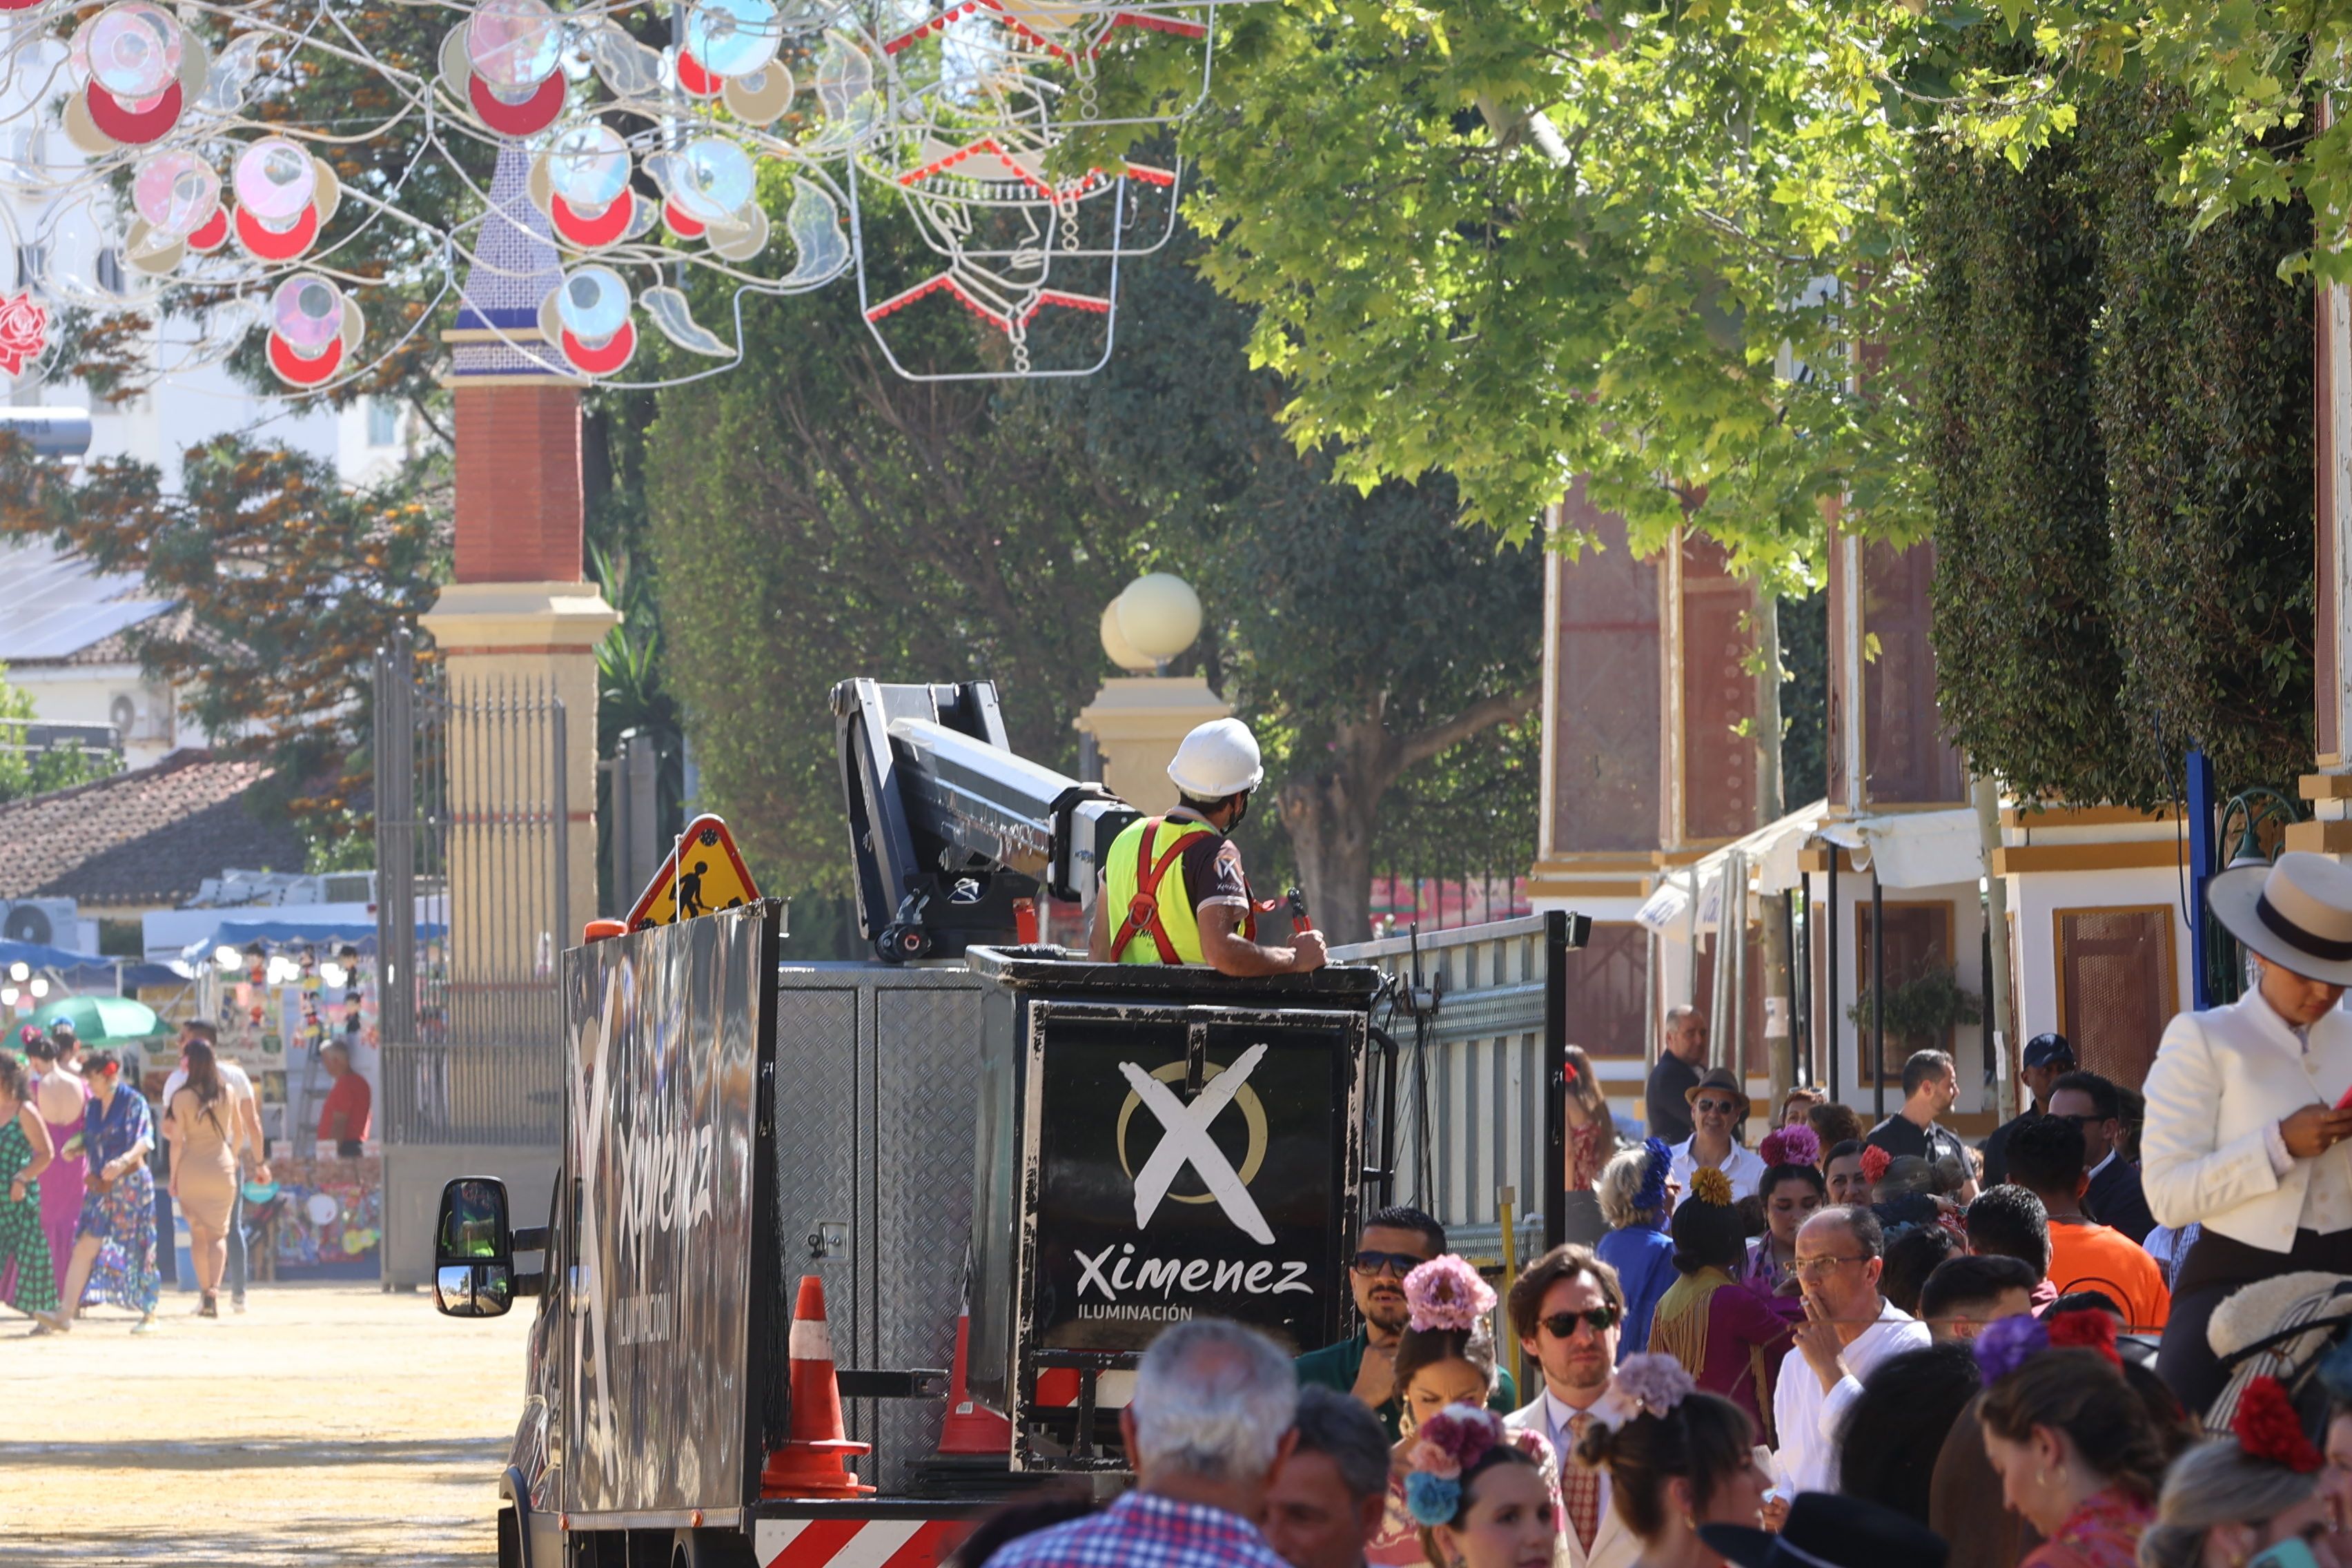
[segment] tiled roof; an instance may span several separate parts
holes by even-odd
[[[305,846],[280,812],[266,816],[250,810],[245,796],[270,775],[267,763],[215,758],[208,751],[179,751],[152,765],[81,785],[0,805],[0,899],[42,896],[71,897],[91,907],[172,908],[196,893],[201,881],[231,868],[297,870],[305,863]]]

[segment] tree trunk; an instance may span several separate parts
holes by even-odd
[[[1284,826],[1291,841],[1310,919],[1334,946],[1369,940],[1371,858],[1381,802],[1391,785],[1406,771],[1496,724],[1514,721],[1534,707],[1541,689],[1531,685],[1520,691],[1485,698],[1448,719],[1410,735],[1394,735],[1384,723],[1385,694],[1374,692],[1361,716],[1336,728],[1320,770],[1291,774],[1278,793]]]
[[[1284,784],[1279,795],[1284,826],[1291,843],[1310,920],[1334,946],[1370,939],[1370,883],[1379,803],[1393,775],[1381,753],[1386,750],[1378,722],[1349,725],[1337,739],[1327,768],[1310,774],[1295,774]]]

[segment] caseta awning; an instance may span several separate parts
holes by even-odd
[[[1801,853],[1811,842],[1823,842],[1845,850],[1857,869],[1873,870],[1883,886],[1907,889],[1975,882],[1984,874],[1981,843],[1977,816],[1971,808],[1831,818],[1825,801],[1816,801],[1714,851],[1688,868],[1670,872],[1636,914],[1637,922],[1662,937],[1688,943],[1696,933],[1712,932],[1719,921],[1727,876],[1744,878],[1752,897],[1784,892],[1801,884]]]

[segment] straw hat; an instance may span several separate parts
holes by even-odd
[[[2256,954],[2302,977],[2332,984],[2352,986],[2352,870],[2323,855],[2290,850],[2268,867],[2254,866],[2225,870],[2208,882],[2206,896],[2209,909],[2221,925]]]

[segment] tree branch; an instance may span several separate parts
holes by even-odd
[[[1533,709],[1540,698],[1540,685],[1532,684],[1517,691],[1483,699],[1450,719],[1426,728],[1400,741],[1395,750],[1396,772],[1400,773],[1444,752],[1488,728],[1520,718]]]

